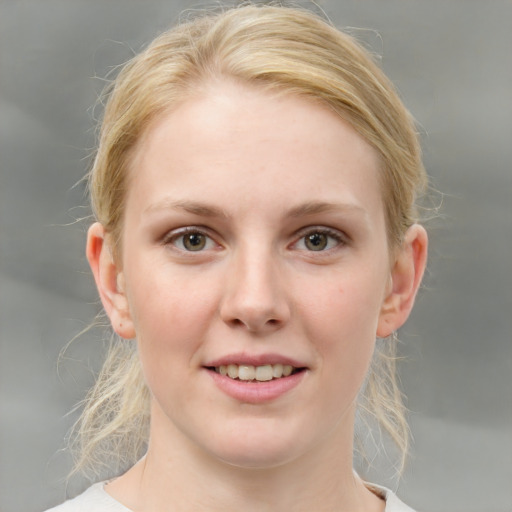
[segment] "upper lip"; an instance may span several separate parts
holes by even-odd
[[[210,361],[204,364],[205,367],[217,367],[230,364],[259,366],[280,364],[285,365],[290,365],[296,368],[305,368],[306,365],[292,358],[282,355],[269,353],[257,355],[252,355],[245,353],[236,353],[232,354],[229,354]]]

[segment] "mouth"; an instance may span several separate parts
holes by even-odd
[[[214,361],[210,361],[203,367],[211,377],[220,391],[240,403],[260,405],[272,402],[286,395],[299,386],[305,379],[309,370],[308,366],[302,366],[299,362],[282,355],[276,354],[252,355],[239,353],[225,356]]]
[[[207,369],[216,373],[234,380],[250,382],[266,382],[285,378],[307,370],[303,367],[296,367],[286,364],[269,364],[256,366],[252,365],[239,364],[230,364],[211,367],[207,367]]]

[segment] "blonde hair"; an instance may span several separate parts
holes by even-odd
[[[124,201],[129,184],[130,161],[138,142],[153,120],[200,90],[201,86],[213,80],[231,79],[288,94],[300,95],[328,106],[347,122],[377,150],[381,160],[381,184],[384,200],[389,244],[391,248],[399,246],[407,229],[417,220],[416,201],[427,183],[414,122],[400,100],[393,86],[365,50],[352,38],[311,12],[289,7],[245,5],[218,13],[211,13],[181,24],[156,38],[151,44],[124,67],[110,89],[100,135],[99,147],[90,177],[90,192],[94,214],[113,238],[117,256],[122,242],[121,235]],[[88,396],[82,417],[77,425],[75,442],[79,449],[76,468],[97,470],[103,459],[113,472],[123,471],[143,455],[147,440],[149,416],[149,397],[133,342],[115,340],[95,386]],[[376,353],[367,382],[362,406],[374,416],[400,448],[403,462],[408,446],[408,432],[403,403],[396,376],[395,340],[387,340]]]

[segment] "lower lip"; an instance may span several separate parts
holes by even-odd
[[[211,370],[207,370],[220,390],[229,396],[243,403],[257,404],[272,401],[282,396],[297,386],[306,374],[306,369],[289,376],[262,382],[252,381],[235,380]]]

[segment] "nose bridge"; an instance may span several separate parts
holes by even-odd
[[[229,273],[225,289],[226,291],[221,309],[221,313],[224,320],[232,325],[242,325],[252,332],[279,328],[289,319],[289,307],[279,270],[279,262],[277,257],[272,251],[270,246],[254,241],[240,247],[233,252]]]

